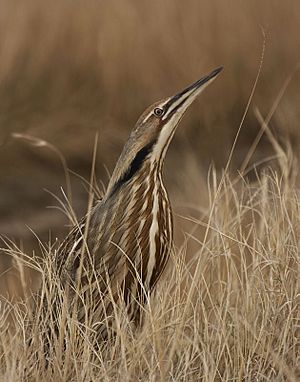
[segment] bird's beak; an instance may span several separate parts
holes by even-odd
[[[165,112],[162,120],[166,120],[170,118],[177,112],[182,116],[188,107],[197,97],[217,76],[221,72],[223,68],[219,67],[206,76],[200,79],[169,99],[165,105]]]

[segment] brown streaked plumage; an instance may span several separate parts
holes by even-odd
[[[143,303],[147,294],[151,292],[162,273],[168,260],[172,245],[173,226],[171,208],[167,193],[162,180],[162,169],[167,149],[179,122],[187,108],[208,84],[214,80],[222,68],[218,68],[176,95],[156,103],[148,108],[139,119],[126,144],[117,163],[103,199],[95,205],[90,214],[74,227],[59,249],[56,260],[59,274],[64,283],[70,283],[86,291],[94,302],[94,312],[101,322],[104,313],[109,316],[112,312],[112,299],[117,302],[121,299],[127,305],[130,319],[138,319],[140,307]],[[83,320],[84,310],[78,310],[78,318]]]

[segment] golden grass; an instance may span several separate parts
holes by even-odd
[[[299,325],[300,281],[300,211],[299,192],[295,187],[290,168],[286,166],[284,172],[265,169],[256,183],[248,183],[244,177],[231,178],[225,174],[220,183],[214,170],[210,172],[208,183],[209,205],[201,219],[193,221],[194,226],[183,245],[173,255],[166,276],[161,279],[157,291],[149,300],[144,313],[144,325],[136,330],[126,319],[126,315],[122,307],[115,307],[114,317],[116,336],[107,342],[94,346],[95,326],[93,315],[88,313],[84,323],[78,323],[67,302],[63,290],[51,272],[51,255],[55,249],[43,247],[45,261],[27,257],[7,242],[7,250],[22,271],[24,262],[40,273],[43,298],[61,300],[61,309],[59,317],[53,317],[51,310],[46,313],[41,310],[39,297],[35,296],[36,303],[18,304],[2,303],[2,313],[0,337],[1,355],[1,380],[84,381],[88,380],[115,381],[283,381],[297,381],[300,375]],[[45,334],[56,326],[60,328],[59,338],[51,342],[50,357],[46,357],[43,342]],[[187,262],[187,247],[194,244],[193,256]],[[287,161],[283,157],[278,160],[283,165]],[[6,318],[10,314],[10,328]],[[202,233],[195,232],[202,227]]]

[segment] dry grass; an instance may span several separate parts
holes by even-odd
[[[300,376],[300,317],[299,313],[300,293],[300,208],[299,193],[293,182],[293,165],[282,150],[283,156],[277,157],[282,171],[264,170],[256,183],[249,183],[242,176],[231,180],[226,174],[219,181],[214,170],[210,172],[207,190],[210,202],[201,219],[193,221],[194,226],[183,245],[174,253],[166,276],[161,281],[156,294],[152,296],[145,308],[144,325],[138,330],[126,321],[126,315],[121,307],[115,307],[114,317],[116,336],[107,342],[100,342],[96,349],[94,341],[96,324],[91,313],[87,313],[85,323],[78,323],[68,304],[63,290],[51,271],[51,254],[55,250],[41,245],[44,252],[44,262],[34,258],[26,258],[22,252],[8,242],[6,251],[13,257],[21,273],[20,279],[26,282],[22,264],[28,263],[41,275],[41,293],[47,300],[61,300],[60,314],[54,318],[51,310],[46,313],[41,310],[40,299],[35,295],[36,304],[33,310],[29,308],[32,297],[28,297],[27,303],[18,305],[2,302],[2,313],[0,338],[1,354],[1,380],[84,381],[88,380],[117,381],[297,381]],[[57,326],[60,330],[59,338],[51,342],[50,357],[46,359],[43,341],[45,333]],[[192,250],[186,250],[190,244],[195,248],[191,260],[186,261]],[[10,316],[10,330],[7,321],[6,316]],[[198,228],[202,228],[202,233],[197,233]]]

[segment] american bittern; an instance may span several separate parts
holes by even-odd
[[[98,320],[102,317],[104,307],[108,316],[112,310],[112,300],[118,302],[121,298],[128,308],[129,318],[136,320],[139,316],[139,309],[148,294],[154,287],[166,266],[172,246],[173,225],[171,208],[167,192],[162,182],[162,171],[165,155],[180,120],[189,106],[209,83],[213,81],[223,68],[218,68],[174,96],[167,98],[152,105],[139,118],[123,150],[114,170],[104,197],[78,225],[74,227],[58,251],[57,264],[62,279],[88,292],[95,303],[95,310],[99,309]],[[79,309],[78,315],[81,320],[84,312]]]

